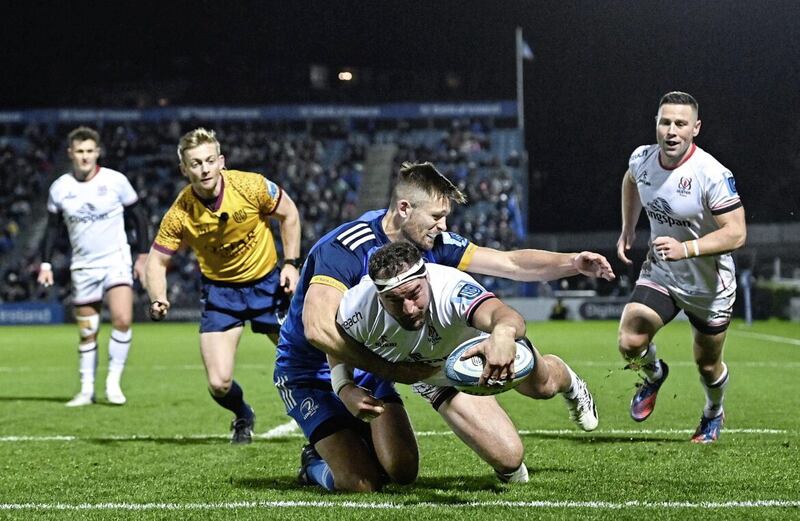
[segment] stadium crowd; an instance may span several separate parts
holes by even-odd
[[[518,178],[520,162],[519,137],[510,130],[496,130],[488,120],[460,120],[429,122],[422,128],[404,122],[358,125],[338,121],[281,123],[256,121],[202,122],[189,120],[153,122],[108,122],[97,127],[101,134],[103,153],[99,163],[126,174],[147,211],[151,238],[161,217],[186,181],[178,172],[175,144],[183,131],[204,123],[216,129],[226,156],[226,164],[233,168],[258,172],[280,181],[300,209],[302,228],[302,256],[329,229],[358,216],[357,203],[367,150],[373,143],[397,143],[393,172],[397,172],[402,161],[432,161],[468,195],[468,205],[457,208],[449,222],[450,229],[488,247],[503,249],[518,247],[525,232],[519,202],[521,187]],[[0,126],[0,261],[0,302],[43,301],[70,303],[68,241],[66,234],[59,237],[52,262],[56,284],[49,289],[36,284],[37,267],[35,261],[44,226],[47,186],[70,167],[62,137],[75,125],[58,123],[12,124]],[[169,298],[178,307],[197,307],[200,288],[197,264],[192,253],[183,250],[174,257],[168,276]],[[486,277],[482,282],[498,294],[509,296],[517,291],[516,283]]]

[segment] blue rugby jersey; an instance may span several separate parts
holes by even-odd
[[[280,337],[277,348],[276,373],[295,382],[320,380],[330,381],[330,372],[325,354],[309,343],[305,337],[302,317],[305,295],[311,283],[321,283],[336,287],[344,291],[356,285],[368,271],[368,260],[374,251],[391,242],[382,229],[381,222],[388,210],[384,209],[367,212],[354,221],[343,224],[320,239],[312,248],[305,262],[285,321],[281,328]],[[465,271],[474,252],[477,247],[466,239],[454,233],[444,232],[436,238],[432,250],[423,254],[426,261],[454,267]]]

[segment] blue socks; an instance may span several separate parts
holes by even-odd
[[[322,458],[311,462],[307,468],[307,475],[310,481],[319,485],[323,488],[329,491],[335,491],[333,475],[327,463]]]

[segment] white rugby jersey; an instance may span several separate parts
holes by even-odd
[[[494,298],[494,294],[486,290],[469,275],[455,268],[427,263],[428,278],[431,288],[431,300],[425,326],[416,331],[405,330],[383,308],[378,297],[377,290],[369,276],[364,276],[359,283],[345,293],[338,310],[337,321],[352,338],[388,361],[422,361],[438,367],[443,365],[448,355],[462,342],[480,335],[489,336],[470,326],[472,315],[479,304],[490,298]],[[424,381],[434,385],[451,385],[441,371]]]
[[[659,236],[670,236],[681,242],[699,238],[720,228],[713,217],[736,209],[742,206],[732,173],[709,154],[693,143],[686,159],[676,167],[669,169],[662,166],[659,159],[659,145],[642,145],[634,151],[629,160],[629,169],[635,181],[644,210],[650,222],[651,240]],[[642,278],[666,281],[670,289],[688,296],[715,294],[727,291],[735,291],[734,263],[731,254],[705,256],[670,262],[662,260],[655,255],[651,247],[641,273]]]
[[[124,226],[123,208],[134,203],[138,200],[137,194],[124,174],[101,166],[97,173],[88,181],[82,182],[77,180],[72,173],[66,173],[54,181],[50,188],[47,206],[48,212],[61,213],[67,227],[72,249],[71,268],[103,267],[131,261],[130,248],[128,244]]]

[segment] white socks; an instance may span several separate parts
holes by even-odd
[[[125,365],[131,343],[132,333],[130,329],[124,332],[112,328],[109,343],[109,361],[107,382],[112,382],[118,387]],[[97,341],[90,341],[78,345],[79,357],[79,368],[82,394],[94,394],[94,386],[98,360]]]
[[[661,366],[656,354],[656,346],[652,341],[639,357],[641,361],[641,369],[649,382],[654,382],[662,377],[663,373]]]
[[[719,378],[710,384],[707,384],[701,377],[701,383],[706,394],[706,404],[703,413],[707,418],[714,418],[723,412],[724,393],[729,381],[729,374],[727,365],[723,362],[723,371]]]
[[[78,348],[79,354],[79,369],[81,385],[81,393],[94,395],[94,384],[97,365],[97,345],[95,341],[89,341],[91,342],[79,344]]]
[[[121,374],[124,368],[131,343],[132,335],[131,328],[124,332],[112,328],[108,346],[109,352],[109,374],[116,373]]]
[[[518,469],[512,472],[508,473],[502,473],[495,471],[496,475],[501,482],[508,483],[527,483],[529,480],[529,476],[527,468],[523,461]]]
[[[570,386],[568,391],[564,393],[564,396],[569,399],[573,399],[576,397],[578,389],[577,388],[577,384],[578,378],[576,374],[565,362],[564,365],[570,376]]]

